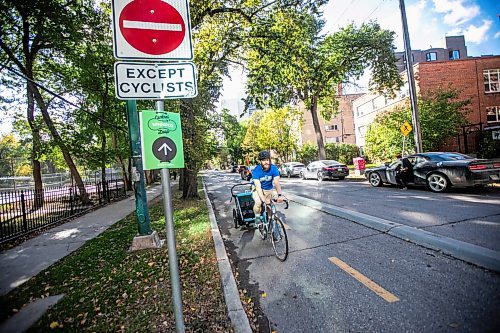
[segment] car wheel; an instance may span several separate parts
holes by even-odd
[[[340,180],[344,180],[346,178],[343,176],[338,178]]]
[[[305,174],[306,173],[302,172],[300,173],[300,177],[304,180],[306,180]]]
[[[430,190],[437,193],[446,191],[449,185],[449,183],[448,179],[444,175],[437,173],[433,173],[427,177],[427,184]]]
[[[380,174],[376,172],[374,172],[369,175],[369,180],[370,184],[374,187],[379,187],[383,185]]]
[[[318,181],[322,181],[324,180],[323,173],[320,171],[318,171],[317,176]]]

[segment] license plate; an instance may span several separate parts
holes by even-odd
[[[340,171],[343,171],[343,168],[339,168],[336,170]]]

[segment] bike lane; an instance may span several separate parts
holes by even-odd
[[[246,297],[251,298],[260,317],[260,331],[268,331],[267,318],[271,329],[280,332],[305,332],[313,330],[320,332],[371,331],[397,332],[404,331],[481,331],[489,330],[500,325],[495,315],[500,307],[500,287],[498,275],[391,236],[378,231],[300,204],[292,202],[283,219],[287,226],[290,249],[289,259],[282,263],[275,258],[270,242],[262,241],[255,230],[243,228],[235,229],[231,218],[234,202],[230,202],[230,187],[239,181],[235,175],[219,173],[205,177],[205,182],[228,253],[237,272],[240,289],[246,290]]]

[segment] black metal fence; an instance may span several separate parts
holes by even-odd
[[[100,183],[86,183],[85,187],[88,199],[83,198],[77,186],[48,186],[41,190],[29,189],[0,193],[0,243],[15,239],[39,229],[64,220],[73,216],[81,214],[100,205],[106,204],[114,200],[122,198],[126,196],[126,189],[123,179],[107,180],[104,184]]]

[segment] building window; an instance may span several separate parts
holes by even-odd
[[[486,93],[500,92],[500,69],[493,69],[489,70],[484,70],[483,73],[484,80],[485,92]]]
[[[455,60],[460,59],[460,51],[458,50],[451,50],[453,51],[449,51],[449,60]]]
[[[326,131],[334,131],[338,130],[338,125],[334,124],[336,125],[326,125],[325,127]]]
[[[493,107],[488,107],[486,108],[487,114],[487,122],[500,122],[500,106],[491,106]]]
[[[367,126],[359,126],[358,129],[358,133],[360,138],[364,138],[365,137],[366,127]]]
[[[327,137],[326,140],[327,143],[340,143],[341,141],[341,137]]]
[[[435,52],[429,52],[427,53],[426,54],[426,61],[436,61],[437,59],[437,53]]]

